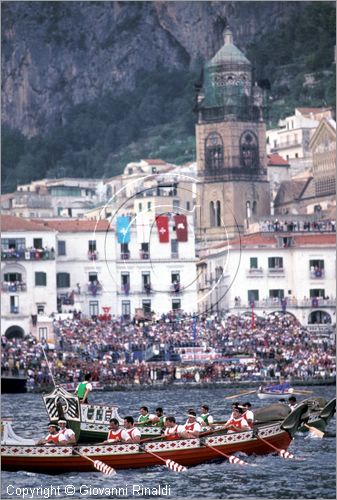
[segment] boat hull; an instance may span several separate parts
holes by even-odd
[[[281,392],[277,393],[273,392],[257,392],[257,395],[260,400],[268,400],[266,399],[278,400],[282,398],[287,398],[291,396],[292,394],[292,392]]]
[[[249,454],[263,455],[276,452],[271,445],[281,449],[287,449],[291,441],[290,434],[282,429],[279,424],[262,427],[258,433],[268,444],[253,435],[252,431],[207,437],[203,440],[197,439],[184,439],[173,441],[152,442],[145,444],[145,449],[157,454],[163,459],[171,459],[185,466],[193,466],[215,460],[224,460],[220,454],[206,446],[207,444],[228,455],[238,452]],[[94,471],[93,464],[84,458],[74,454],[72,447],[2,445],[1,449],[2,459],[2,470],[17,471],[22,470],[47,474],[59,474],[69,472],[79,472]],[[124,444],[108,445],[85,445],[75,447],[79,452],[94,460],[100,460],[114,469],[128,469],[143,468],[152,466],[163,465],[162,461],[150,454],[140,450],[138,444]]]
[[[3,394],[20,393],[26,393],[27,391],[27,378],[25,377],[10,377],[2,376],[1,379],[1,391]]]

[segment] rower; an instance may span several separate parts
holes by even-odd
[[[248,423],[244,417],[243,419],[242,413],[242,409],[238,408],[233,409],[233,410],[231,418],[227,421],[223,428],[229,430],[229,432],[237,432],[245,430],[250,430]]]
[[[162,407],[158,407],[157,409],[156,407],[155,414],[157,415],[151,417],[150,415],[148,422],[154,425],[164,428],[164,423],[166,418],[164,414],[163,409]]]
[[[243,412],[242,416],[247,422],[250,428],[253,428],[254,420],[254,414],[252,410],[251,411],[252,406],[249,401],[242,404]]]
[[[59,420],[58,423],[60,429],[59,432],[59,443],[63,445],[68,445],[76,443],[76,438],[75,434],[73,430],[69,428],[67,428],[67,424],[66,420]]]
[[[199,422],[197,422],[196,418],[196,414],[195,410],[189,408],[188,413],[188,418],[185,424],[181,427],[182,432],[180,432],[180,436],[186,438],[193,438],[198,437],[201,431],[201,426]]]
[[[288,406],[290,407],[291,411],[294,411],[297,405],[297,400],[295,396],[290,396],[288,399]]]
[[[93,388],[91,383],[90,382],[92,376],[90,372],[85,375],[85,379],[83,382],[79,383],[76,389],[76,394],[82,404],[88,404],[88,397]]]
[[[200,417],[197,418],[197,423],[198,421],[201,425],[202,426],[209,425],[213,424],[214,421],[213,416],[212,417],[209,413],[209,408],[207,404],[201,406],[201,413]]]
[[[53,423],[49,423],[48,426],[48,435],[44,438],[40,439],[37,443],[37,445],[55,445],[59,444],[59,436],[58,427],[57,425]]]
[[[109,430],[107,438],[103,443],[112,443],[120,441],[129,441],[130,439],[128,432],[124,429],[119,428],[119,423],[117,419],[115,418],[111,418],[109,422]]]
[[[135,427],[134,426],[134,420],[132,416],[128,416],[124,417],[124,427],[128,435],[127,443],[139,443],[141,438],[141,433],[139,429]]]
[[[139,410],[140,414],[137,425],[146,425],[150,423],[150,420],[155,419],[157,415],[149,414],[149,409],[145,406],[141,406]]]
[[[167,416],[164,424],[165,428],[164,432],[164,436],[166,440],[172,440],[179,439],[180,436],[179,431],[179,427],[182,427],[176,424],[176,420],[174,416]]]

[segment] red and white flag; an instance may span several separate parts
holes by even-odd
[[[161,215],[156,217],[156,221],[159,237],[160,244],[161,243],[168,243],[169,241],[169,232],[168,221],[168,217],[164,215]]]
[[[187,220],[185,215],[175,215],[174,218],[176,230],[177,240],[180,242],[187,242],[188,240],[188,235]]]

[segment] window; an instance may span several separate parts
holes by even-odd
[[[97,301],[89,301],[89,314],[91,317],[96,316],[98,316],[99,310],[99,302]]]
[[[142,243],[141,244],[141,251],[145,252],[149,252],[149,243],[145,242],[144,242]]]
[[[147,204],[147,210],[150,211],[152,206],[152,204],[153,203],[149,202]]]
[[[9,239],[5,238],[1,238],[1,245],[4,250],[11,250],[9,249],[18,250],[25,250],[26,245],[25,243],[25,239],[23,238],[18,238],[14,239],[10,238]]]
[[[22,282],[22,275],[19,273],[5,273],[4,276],[4,280],[6,283],[17,282]]]
[[[129,253],[128,243],[121,243],[121,253],[124,254]]]
[[[259,301],[259,290],[248,290],[248,303],[250,304],[256,301]]]
[[[58,242],[58,255],[61,256],[65,256],[66,254],[66,242],[61,240],[59,241]]]
[[[251,214],[250,201],[247,201],[246,204],[246,217],[248,220],[251,216]]]
[[[10,312],[13,314],[18,314],[19,312],[19,296],[12,295],[11,297],[10,295]]]
[[[45,309],[45,305],[43,304],[37,304],[37,313],[40,314],[44,314]]]
[[[129,285],[130,285],[130,277],[129,272],[122,272],[121,275],[121,284],[122,286]]]
[[[33,247],[36,249],[41,249],[43,248],[43,244],[41,243],[43,243],[41,238],[34,238],[33,241]]]
[[[179,199],[173,199],[172,203],[173,209],[178,209],[180,205]]]
[[[149,300],[143,300],[142,302],[142,306],[144,314],[149,313],[151,313],[151,301]]]
[[[88,279],[89,283],[98,282],[98,276],[97,272],[89,272],[88,277]]]
[[[47,274],[44,272],[35,272],[35,286],[47,286]]]
[[[181,308],[181,300],[179,299],[173,299],[172,302],[172,310],[182,309]]]
[[[281,257],[269,257],[268,260],[268,268],[271,269],[283,269],[283,258]]]
[[[129,319],[130,317],[131,310],[131,306],[130,301],[122,301],[122,315],[124,319]]]
[[[325,289],[310,289],[309,295],[310,293],[310,298],[314,298],[319,297],[324,298],[325,296]]]
[[[171,283],[174,284],[176,282],[180,283],[180,273],[178,272],[175,271],[171,272]]]
[[[61,273],[57,273],[57,288],[66,288],[70,287],[70,275],[69,273],[59,272]]]
[[[224,152],[223,144],[221,136],[217,133],[213,132],[206,138],[205,145],[205,162],[206,170],[211,171],[216,171],[223,168],[223,164]]]
[[[142,272],[142,280],[143,286],[148,285],[146,284],[150,284],[150,272]]]
[[[187,201],[186,204],[186,210],[189,211],[190,211],[190,201]]]
[[[252,214],[255,215],[256,215],[257,211],[257,202],[255,201],[253,201],[252,208]]]
[[[91,252],[96,252],[96,240],[89,240],[88,245],[88,251]]]
[[[246,131],[241,135],[240,142],[240,163],[241,167],[246,168],[254,169],[258,168],[259,164],[259,153],[257,136],[251,131]]]
[[[277,298],[281,299],[284,298],[284,290],[282,289],[270,289],[269,292],[269,297],[272,298]]]
[[[215,206],[213,201],[211,201],[210,204],[210,227],[215,227],[216,214],[215,211]]]
[[[40,327],[38,331],[39,331],[39,340],[46,339],[47,339],[48,331],[49,330],[45,327]]]
[[[171,257],[174,258],[178,258],[178,241],[175,239],[171,239]]]
[[[250,269],[257,269],[258,267],[258,258],[256,257],[251,257],[250,260]]]
[[[138,211],[141,212],[142,210],[142,203],[138,203]]]
[[[221,204],[219,200],[216,203],[216,225],[217,227],[221,227]]]

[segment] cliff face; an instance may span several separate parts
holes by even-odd
[[[66,110],[75,104],[91,100],[107,90],[117,93],[123,90],[134,88],[137,70],[154,71],[161,67],[184,69],[193,66],[197,61],[209,59],[222,45],[222,33],[227,22],[233,31],[235,43],[243,50],[256,35],[269,30],[276,24],[300,13],[307,2],[116,2],[3,2],[1,6],[2,14],[2,114],[3,122],[22,131],[27,136],[32,136],[50,125],[64,122]]]

